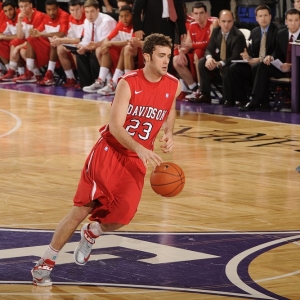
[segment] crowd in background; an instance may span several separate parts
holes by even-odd
[[[248,38],[238,27],[236,9],[236,1],[207,1],[157,0],[146,1],[142,0],[85,0],[69,0],[67,8],[62,9],[56,0],[45,0],[45,13],[34,8],[31,0],[7,0],[0,3],[0,53],[1,65],[0,82],[12,81],[18,83],[35,83],[41,85],[57,85],[57,77],[63,77],[63,88],[80,89],[87,93],[97,93],[113,96],[120,76],[144,65],[142,50],[144,38],[154,32],[163,34],[172,38],[173,48],[168,72],[181,79],[183,90],[182,98],[195,103],[211,103],[211,81],[219,77],[222,86],[223,104],[227,106],[239,105],[241,110],[270,109],[268,83],[270,77],[278,78],[291,76],[291,51],[290,43],[300,39],[300,0],[295,0],[292,8],[285,13],[285,25],[274,24],[271,8],[263,3],[255,8],[256,23]],[[279,60],[281,64],[278,68],[273,62]]]

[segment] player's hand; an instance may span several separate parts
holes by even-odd
[[[210,58],[207,59],[205,65],[206,68],[210,70],[214,70],[216,68],[217,64],[217,63],[214,59],[210,57]]]
[[[91,41],[85,48],[90,51],[92,51],[96,49],[97,47],[96,43]]]
[[[149,162],[153,167],[154,168],[159,165],[163,162],[162,158],[154,152],[143,147],[142,146],[138,152],[137,150],[137,153],[139,157],[143,162],[146,168]]]
[[[141,40],[142,40],[145,34],[142,30],[137,30],[139,31],[135,31],[135,33],[134,33],[136,38],[140,39]]]
[[[173,135],[169,134],[164,134],[160,140],[159,141],[163,143],[161,146],[161,148],[163,152],[163,153],[167,153],[172,151],[174,146]]]
[[[18,21],[21,22],[22,22],[25,16],[24,12],[20,12],[18,15]]]
[[[83,46],[79,45],[77,52],[77,53],[81,55],[85,54],[86,50],[87,49]]]
[[[246,48],[243,49],[245,50],[241,53],[240,54],[242,59],[245,60],[250,61],[250,57],[248,53]]]
[[[280,67],[283,72],[290,72],[291,70],[291,64],[289,63],[283,63]]]
[[[273,60],[273,57],[269,55],[267,56],[263,59],[263,61],[266,65],[270,65]]]

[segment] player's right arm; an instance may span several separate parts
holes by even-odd
[[[154,152],[146,148],[132,138],[129,134],[124,127],[124,124],[126,119],[129,102],[131,98],[131,91],[128,82],[123,79],[119,81],[117,86],[114,100],[112,104],[110,116],[109,127],[110,132],[118,141],[121,144],[126,148],[135,152],[143,162],[146,167],[148,162],[155,168],[158,165],[163,161],[161,157]]]
[[[21,11],[18,15],[18,21],[16,27],[17,31],[16,35],[18,39],[22,39],[25,37],[25,33],[24,35],[23,29],[22,22],[25,16],[26,15],[22,12]]]

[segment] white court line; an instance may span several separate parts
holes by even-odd
[[[227,278],[236,286],[250,295],[254,296],[257,298],[261,297],[265,295],[257,291],[242,281],[238,274],[238,267],[241,262],[250,255],[258,251],[268,247],[290,241],[298,239],[300,239],[300,235],[296,236],[295,236],[278,239],[276,240],[259,245],[246,250],[240,253],[234,257],[227,263],[225,271]],[[265,299],[273,299],[275,298],[269,297]]]
[[[1,135],[0,134],[0,138],[4,137],[11,134],[16,131],[17,131],[19,127],[20,127],[22,123],[21,119],[17,116],[7,111],[0,109],[0,111],[9,115],[15,119],[16,120],[16,124],[13,129],[12,129],[9,131]]]
[[[263,279],[255,280],[255,282],[263,282],[268,281],[275,280],[291,276],[295,275],[300,273],[300,270],[299,270],[289,273],[277,276],[267,278]]]
[[[53,285],[64,285],[87,286],[107,287],[130,288],[134,288],[145,289],[145,292],[148,293],[153,290],[156,292],[168,291],[168,292],[172,291],[177,292],[191,292],[209,294],[215,295],[230,296],[238,297],[243,298],[249,298],[250,295],[238,293],[224,292],[211,290],[207,290],[187,288],[168,287],[164,286],[151,286],[145,285],[123,284],[118,284],[100,283],[68,282],[53,282]],[[0,281],[0,284],[32,284],[32,281]],[[263,299],[267,300],[270,299],[274,299],[263,295],[255,299]],[[115,294],[113,293],[107,292],[106,295]],[[29,295],[35,295],[34,292]],[[57,295],[56,293],[52,293],[52,295]],[[143,293],[141,290],[139,293]],[[92,294],[98,294],[93,292]]]

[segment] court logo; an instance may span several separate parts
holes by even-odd
[[[248,272],[249,265],[259,255],[282,245],[300,240],[300,231],[292,232],[249,232],[227,233],[157,233],[119,232],[104,235],[97,239],[92,251],[89,261],[85,266],[79,266],[74,263],[73,252],[80,239],[80,232],[76,233],[60,253],[55,267],[51,275],[54,284],[70,284],[107,286],[154,289],[209,294],[213,295],[239,297],[251,299],[287,299],[263,288],[258,283],[253,281]],[[0,283],[31,283],[30,270],[45,250],[51,239],[53,232],[37,230],[18,230],[0,229]],[[263,280],[272,280],[267,278]]]

